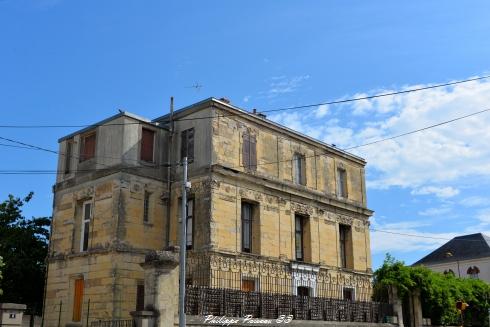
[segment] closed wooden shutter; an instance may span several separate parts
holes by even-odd
[[[255,281],[253,280],[244,280],[246,279],[242,280],[242,285],[241,290],[245,292],[252,292],[256,291],[255,288]]]
[[[94,157],[95,155],[96,135],[97,134],[93,133],[83,137],[81,153],[80,157],[80,161],[82,161],[90,159]]]
[[[141,160],[149,162],[153,162],[154,160],[154,131],[147,129],[143,128],[145,129],[142,129],[141,150],[140,156]]]
[[[250,148],[249,152],[250,158],[249,168],[252,170],[256,170],[257,168],[257,162],[256,143],[256,137],[254,136],[250,136]]]
[[[242,138],[242,163],[245,168],[249,168],[250,166],[250,137],[248,133],[243,133]]]
[[[77,279],[75,280],[74,289],[74,293],[73,312],[73,316],[72,320],[77,322],[81,321],[82,307],[83,302],[84,284],[84,280],[82,279]]]

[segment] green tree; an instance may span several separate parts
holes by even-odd
[[[1,268],[3,267],[3,259],[0,255],[0,297],[3,293],[2,288],[1,288],[2,272]]]
[[[406,297],[412,290],[419,289],[421,293],[422,308],[424,317],[430,317],[433,324],[451,325],[460,323],[460,316],[455,306],[456,302],[460,300],[464,301],[471,306],[464,313],[465,325],[480,326],[488,326],[488,310],[490,306],[490,285],[481,280],[457,278],[452,274],[443,274],[434,272],[422,266],[412,267],[404,265],[403,261],[398,261],[389,255],[387,255],[383,264],[374,274],[374,299],[380,301],[386,301],[386,288],[392,286],[396,287],[401,298]]]
[[[41,312],[44,284],[45,260],[47,253],[49,232],[50,218],[44,217],[27,219],[22,214],[22,206],[27,203],[32,199],[33,193],[31,192],[23,199],[17,198],[11,195],[4,202],[0,203],[0,255],[4,261],[2,286],[3,292],[0,296],[0,302],[10,302],[27,304],[31,310]]]

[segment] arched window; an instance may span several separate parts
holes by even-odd
[[[470,266],[467,270],[467,275],[468,273],[469,277],[474,279],[478,279],[478,275],[480,272],[479,268],[476,266]]]
[[[447,269],[449,270],[445,270],[444,273],[446,275],[450,275],[455,276],[455,274],[453,270],[451,269]]]

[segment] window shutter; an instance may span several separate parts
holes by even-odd
[[[73,311],[73,315],[72,320],[77,322],[82,320],[81,319],[81,315],[83,299],[84,285],[84,280],[82,279],[77,279],[75,280],[74,289],[74,294]]]
[[[95,155],[95,147],[96,135],[94,132],[93,134],[85,136],[84,138],[83,145],[82,161],[90,159],[94,157]]]
[[[250,137],[248,133],[243,133],[242,138],[243,139],[242,146],[242,163],[244,167],[245,168],[249,168],[251,164],[250,159]]]
[[[141,149],[140,158],[141,160],[149,162],[153,162],[154,160],[153,156],[154,152],[154,131],[147,129],[142,129]]]
[[[305,185],[306,185],[306,159],[304,155],[303,154],[300,158],[301,166],[301,177],[300,184]]]
[[[256,143],[256,137],[254,136],[250,136],[249,141],[250,139],[249,144],[250,147],[249,152],[250,157],[249,168],[252,170],[256,170],[257,168],[257,162]]]

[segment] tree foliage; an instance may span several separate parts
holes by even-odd
[[[0,255],[4,260],[2,287],[4,293],[0,295],[0,302],[6,302],[23,303],[35,308],[39,311],[42,304],[44,284],[45,260],[47,254],[50,219],[45,217],[27,219],[22,214],[22,206],[32,199],[33,193],[31,192],[23,199],[17,198],[11,195],[4,202],[0,203]]]
[[[401,298],[406,297],[412,290],[419,289],[421,293],[423,316],[431,318],[433,324],[449,325],[460,323],[460,315],[455,306],[456,302],[460,300],[470,305],[464,314],[465,325],[480,326],[488,326],[488,310],[490,306],[490,285],[483,281],[475,279],[465,279],[456,277],[452,274],[443,274],[434,272],[422,266],[413,267],[407,266],[401,261],[396,260],[388,254],[382,266],[374,273],[375,293],[376,300],[386,300],[386,288],[392,286],[396,287]]]

